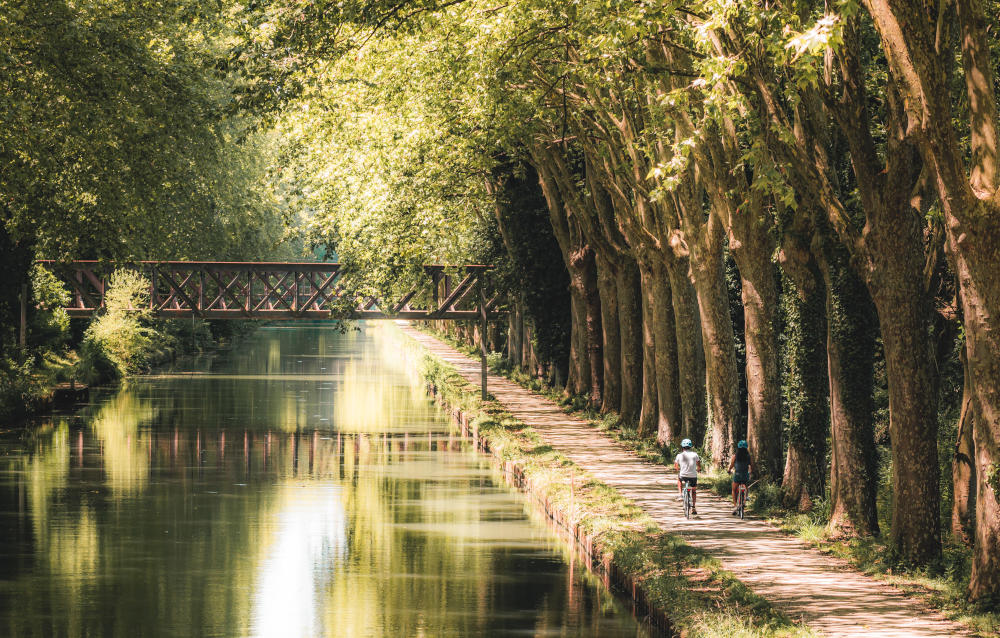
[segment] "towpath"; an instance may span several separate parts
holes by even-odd
[[[563,412],[556,403],[492,373],[488,377],[489,391],[515,416],[536,430],[543,440],[603,482],[615,488],[647,511],[665,530],[680,534],[689,544],[708,550],[730,571],[755,592],[789,615],[827,636],[848,637],[910,638],[972,636],[967,630],[892,587],[851,569],[845,562],[822,553],[762,521],[735,519],[729,502],[700,491],[697,517],[687,520],[676,497],[676,478],[672,469],[645,461],[583,420]],[[480,363],[436,339],[404,324],[402,330],[438,357],[452,365],[470,382],[480,383]]]

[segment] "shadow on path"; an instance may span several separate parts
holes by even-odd
[[[679,534],[688,543],[708,551],[748,587],[794,619],[800,619],[814,629],[829,636],[896,638],[916,638],[946,636],[972,636],[967,630],[892,587],[852,570],[845,562],[824,554],[760,520],[739,520],[731,515],[731,503],[710,494],[698,492],[698,515],[689,520],[684,517],[672,469],[647,462],[584,421],[564,413],[558,405],[499,376],[489,374],[489,391],[515,416],[537,431],[543,440],[593,475],[639,505],[665,530]],[[403,323],[400,328],[429,351],[456,368],[465,379],[478,385],[480,380],[480,362]]]

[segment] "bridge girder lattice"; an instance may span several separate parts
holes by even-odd
[[[351,278],[342,264],[326,262],[141,261],[115,265],[102,262],[81,260],[65,262],[47,261],[40,262],[69,287],[72,302],[65,308],[70,317],[89,317],[104,307],[109,275],[117,266],[138,271],[150,281],[148,309],[156,316],[168,318],[245,319],[285,320],[304,319],[344,319],[367,320],[403,319],[418,320],[480,320],[501,318],[505,313],[500,307],[501,295],[486,296],[488,265],[424,265],[424,280],[401,297],[387,302],[374,295],[360,294],[351,284]]]

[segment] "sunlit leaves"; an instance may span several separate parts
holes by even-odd
[[[42,255],[54,257],[192,257],[239,258],[265,255],[282,234],[278,203],[271,197],[260,157],[266,154],[266,139],[247,134],[252,121],[223,115],[232,96],[229,81],[215,70],[231,36],[227,3],[179,2],[153,3],[138,0],[28,1],[11,0],[0,13],[0,37],[5,53],[0,59],[0,88],[7,98],[0,110],[0,192],[3,196],[3,221],[15,240],[32,243]]]

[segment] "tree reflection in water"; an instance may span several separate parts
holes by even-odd
[[[566,564],[565,550],[545,527],[529,519],[520,498],[498,484],[486,462],[459,440],[424,394],[388,327],[341,335],[322,327],[264,328],[242,348],[157,375],[133,380],[75,417],[48,419],[22,435],[0,439],[0,510],[5,542],[0,548],[0,633],[12,636],[252,635],[257,636],[447,636],[512,635],[636,636],[640,628],[591,578]]]

